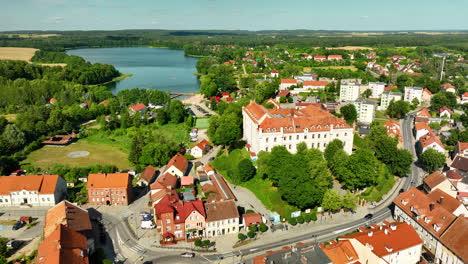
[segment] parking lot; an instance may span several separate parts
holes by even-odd
[[[208,117],[212,115],[209,113],[204,109],[198,105],[193,105],[188,107],[188,110],[190,114],[195,116],[198,117]]]

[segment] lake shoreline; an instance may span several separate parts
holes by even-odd
[[[132,77],[134,75],[131,73],[121,73],[119,76],[114,78],[110,81],[98,84],[94,84],[97,86],[100,86],[116,82]]]

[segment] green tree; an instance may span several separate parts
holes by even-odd
[[[340,111],[343,115],[343,116],[347,123],[351,125],[352,124],[356,121],[357,121],[357,112],[356,107],[352,104],[346,106],[342,107],[341,107]]]
[[[65,120],[65,118],[62,113],[60,108],[55,108],[51,111],[49,119],[47,121],[47,126],[52,130],[57,130],[61,129]]]
[[[196,239],[194,242],[195,247],[202,247],[202,239]]]
[[[26,140],[24,132],[23,132],[14,124],[8,124],[5,128],[3,134],[2,133],[2,138],[5,142],[10,150],[16,151],[23,147],[26,143]]]
[[[249,238],[254,238],[255,236],[255,232],[251,230],[251,231],[248,232],[247,235]]]
[[[296,218],[292,218],[289,220],[289,224],[293,225],[293,226],[297,225],[297,219]]]
[[[372,91],[369,89],[368,89],[364,91],[362,95],[364,96],[362,97],[368,98],[372,95]]]
[[[303,224],[304,222],[305,221],[303,216],[301,215],[300,214],[297,218],[297,222],[300,224]]]
[[[143,135],[141,133],[137,133],[132,139],[132,141],[129,156],[128,158],[130,162],[131,162],[134,164],[138,164],[139,162],[139,160],[142,154],[142,150],[144,146],[145,142],[143,141],[145,140]]]
[[[423,152],[420,157],[423,165],[428,172],[433,172],[438,169],[444,166],[446,159],[445,155],[432,148],[429,148],[429,149]]]
[[[253,165],[251,160],[249,159],[244,159],[240,161],[238,165],[239,179],[240,182],[244,182],[248,181],[254,177],[256,172],[256,168]]]
[[[342,198],[338,193],[337,191],[332,189],[328,189],[325,193],[322,202],[322,206],[324,210],[329,211],[336,211],[342,208],[343,206],[343,202]]]
[[[396,101],[392,100],[389,105],[386,111],[386,112],[390,117],[399,119],[405,116],[410,110],[410,104],[407,102],[402,100]]]
[[[177,100],[173,100],[170,104],[169,113],[170,119],[172,123],[182,123],[188,115],[188,113],[185,107],[181,101]]]
[[[238,239],[242,241],[246,239],[247,237],[245,234],[241,233],[238,234]]]
[[[338,150],[343,150],[344,145],[343,142],[338,139],[334,139],[327,145],[324,154],[324,156],[327,161],[331,161],[334,156]]]
[[[210,240],[203,240],[202,243],[202,247],[207,248],[211,247],[211,243],[212,244]]]
[[[267,231],[268,230],[268,226],[262,222],[263,223],[260,223],[259,227],[259,231],[263,233]]]
[[[241,128],[240,126],[242,123],[239,117],[234,113],[230,113],[226,114],[223,114],[221,118],[218,121],[218,126],[215,133],[214,138],[210,138],[215,144],[226,145],[232,144],[240,138],[242,134]],[[210,124],[211,127],[211,121]]]
[[[348,210],[354,211],[356,209],[357,203],[357,197],[350,192],[348,191],[343,197],[343,207]]]
[[[456,97],[453,93],[447,92],[441,92],[434,94],[431,99],[431,107],[435,112],[444,106],[446,106],[452,109],[457,105]]]

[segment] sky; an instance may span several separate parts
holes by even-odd
[[[179,29],[276,30],[293,29],[334,30],[468,30],[468,0],[309,0],[165,0],[6,0],[2,0],[2,11],[0,17],[0,31],[29,30],[108,30],[131,29]]]

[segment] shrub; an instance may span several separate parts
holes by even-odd
[[[197,247],[201,247],[202,245],[202,240],[201,239],[197,239],[194,241],[194,245]]]
[[[317,216],[314,212],[314,214],[311,214],[311,220],[315,222],[316,220],[317,222]]]
[[[202,247],[207,248],[209,248],[211,245],[211,241],[209,240],[203,240],[202,243]]]
[[[255,236],[255,232],[251,230],[247,233],[247,236],[250,238],[254,238]]]
[[[258,231],[258,227],[256,225],[252,225],[249,227],[249,231],[257,232]]]
[[[266,224],[262,223],[259,225],[259,228],[260,232],[264,233],[265,232],[268,230],[268,226]]]
[[[238,234],[238,239],[242,241],[246,239],[247,237],[245,234],[241,233]]]
[[[302,215],[301,215],[297,217],[297,221],[299,224],[303,224],[304,222],[304,217],[303,219]]]
[[[289,221],[290,224],[294,226],[298,223],[297,222],[296,218],[291,218]]]
[[[311,214],[304,214],[304,220],[307,224],[308,223],[312,221],[312,217]]]

